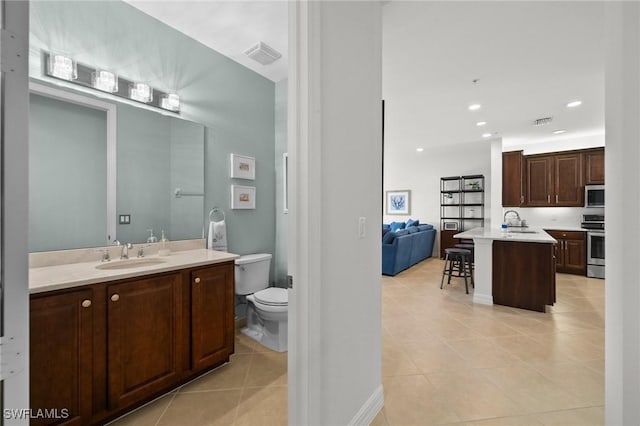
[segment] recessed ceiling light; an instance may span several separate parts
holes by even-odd
[[[582,102],[580,101],[571,101],[573,102],[569,102],[566,106],[570,108],[576,107],[582,104]]]
[[[468,109],[472,111],[473,111],[477,110],[481,108],[481,105],[479,104],[471,104],[473,105],[469,105]]]
[[[423,152],[424,150],[424,148],[417,148],[416,151],[419,152]]]
[[[561,134],[566,132],[566,130],[564,129],[561,129],[553,131],[553,134]]]
[[[481,137],[486,138],[490,137],[493,135],[490,133],[485,133],[481,135],[483,136]]]
[[[478,126],[483,126],[487,124],[485,121],[480,121],[475,124]]]

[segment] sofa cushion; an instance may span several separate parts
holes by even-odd
[[[391,222],[390,227],[391,231],[396,232],[394,231],[405,229],[405,222]]]
[[[396,235],[394,232],[388,231],[383,236],[382,240],[382,244],[392,244],[394,239],[395,239]]]
[[[419,225],[419,220],[417,220],[409,219],[406,223],[406,227],[408,228],[410,227]]]
[[[433,225],[429,224],[421,224],[417,226],[420,231],[425,231],[431,229],[433,229]]]
[[[385,229],[390,230],[390,225],[388,224],[382,224],[382,228],[383,230]]]
[[[414,226],[410,226],[412,227],[407,227],[407,230],[409,234],[411,234],[419,232],[419,231],[418,227]]]
[[[406,229],[402,229],[395,232],[395,236],[398,237],[409,234],[409,231]]]

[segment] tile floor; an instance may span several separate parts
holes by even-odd
[[[429,259],[394,277],[383,277],[383,378],[385,406],[372,425],[429,425],[433,424],[482,425],[602,425],[604,421],[604,281],[563,274],[557,276],[557,303],[544,314],[498,306],[474,305],[459,278],[440,291],[439,283],[443,262],[437,259]],[[239,334],[236,338],[236,353],[228,364],[117,421],[113,425],[287,425],[287,355],[272,352]]]

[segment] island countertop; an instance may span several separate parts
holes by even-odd
[[[73,263],[31,268],[29,270],[29,290],[31,294],[76,287],[85,285],[111,281],[194,267],[232,261],[240,256],[236,254],[204,249],[171,252],[170,256],[163,256],[153,255],[142,258],[161,262],[131,268],[115,269],[99,269],[104,265],[113,266],[126,261],[118,260],[102,263],[98,261]]]
[[[499,228],[491,228],[479,227],[456,234],[453,238],[497,240],[539,243],[556,243],[557,241],[542,229],[534,228],[527,228],[527,232],[514,232],[512,231],[504,232]]]

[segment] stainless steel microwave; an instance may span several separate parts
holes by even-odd
[[[585,207],[605,207],[605,185],[586,185],[585,188]]]

